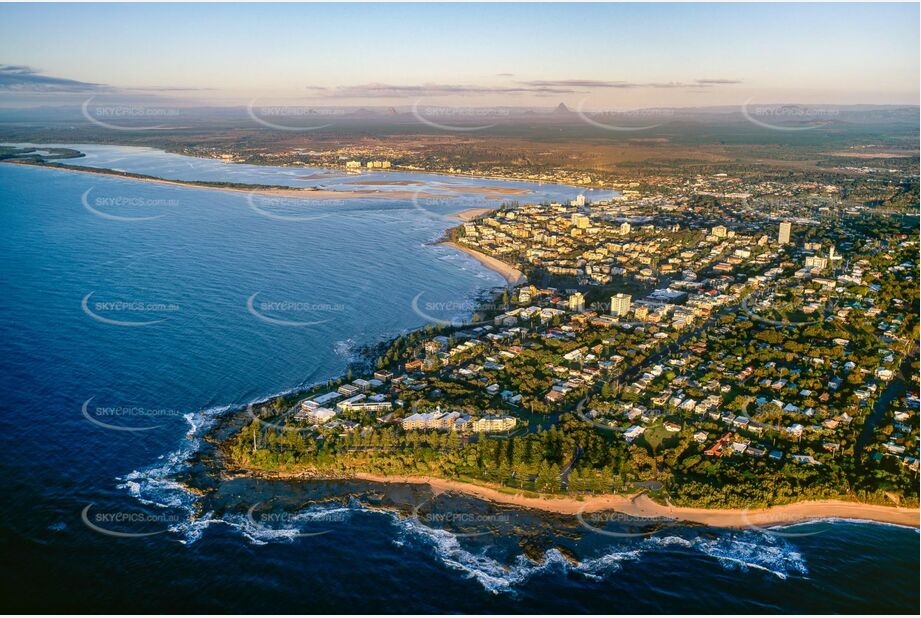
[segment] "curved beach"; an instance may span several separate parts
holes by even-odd
[[[527,280],[524,274],[520,271],[512,266],[493,257],[464,246],[458,244],[452,241],[443,241],[441,244],[448,246],[465,253],[472,257],[488,268],[502,275],[510,286],[516,286],[524,284]]]
[[[838,500],[806,501],[760,509],[711,509],[660,505],[644,494],[631,496],[606,494],[579,499],[572,497],[534,497],[513,493],[488,486],[426,476],[386,476],[358,473],[353,478],[379,483],[428,484],[435,493],[458,492],[496,503],[569,515],[602,511],[614,511],[640,518],[665,518],[717,527],[736,528],[781,525],[820,519],[846,519],[863,520],[919,528],[919,509],[885,506]]]

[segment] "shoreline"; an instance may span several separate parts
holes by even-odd
[[[485,173],[462,173],[457,171],[426,169],[398,165],[387,169],[372,169],[369,173],[408,173],[464,179],[479,179],[509,182],[564,186],[576,189],[581,192],[588,191],[610,192],[622,196],[622,189],[613,188],[610,183],[597,181],[589,185],[579,185],[551,179],[532,179],[529,171],[521,176],[500,175]],[[230,164],[275,167],[297,168],[305,166],[300,165],[263,163],[240,161],[227,161],[216,157],[203,154],[192,154],[167,145],[141,146],[116,142],[103,142],[86,142],[85,145],[100,146],[111,146],[131,148],[148,148],[176,155]],[[330,178],[358,177],[370,171],[362,167],[357,174],[352,170],[336,163],[323,163],[317,168],[337,172]],[[19,142],[10,142],[10,145],[19,144],[28,144],[20,147],[46,148],[71,146],[62,146],[55,142],[34,141],[25,143]],[[518,194],[535,193],[533,189],[520,189]],[[306,179],[313,179],[308,177],[302,177]],[[616,183],[618,179],[612,179]]]
[[[427,484],[436,494],[449,491],[460,493],[495,503],[575,516],[590,512],[614,511],[638,518],[668,519],[725,528],[735,528],[782,525],[825,519],[859,520],[919,528],[919,509],[869,504],[842,500],[813,500],[756,509],[714,509],[660,505],[644,494],[630,495],[605,494],[580,498],[569,496],[529,496],[518,493],[512,488],[499,488],[455,480],[424,476],[383,476],[366,473],[357,473],[346,478],[376,483],[397,484]],[[190,188],[219,190],[260,195],[270,195],[322,200],[334,198],[359,199],[387,198],[398,199],[406,195],[426,198],[439,196],[401,191],[333,191],[329,189],[231,186],[216,186],[193,181],[177,181],[104,169],[7,161],[16,164],[54,168],[63,171],[101,175],[124,179]],[[484,266],[503,276],[511,287],[528,281],[521,271],[498,259],[449,240],[438,243],[467,254]],[[472,208],[450,216],[463,221],[469,220],[492,210],[487,208]],[[494,192],[485,187],[465,187],[459,193]]]
[[[644,493],[631,496],[606,494],[579,499],[572,497],[531,497],[516,493],[508,493],[489,486],[425,476],[384,476],[357,472],[352,479],[385,484],[425,484],[430,486],[436,495],[448,491],[461,493],[498,504],[529,508],[566,515],[580,517],[582,513],[613,511],[638,518],[668,519],[723,528],[752,528],[800,523],[824,519],[861,520],[870,522],[919,528],[919,509],[878,505],[840,500],[824,500],[804,501],[758,509],[711,509],[692,507],[678,507],[656,503]]]
[[[449,215],[450,218],[454,218],[464,222],[472,221],[477,218],[488,213],[493,212],[494,209],[488,208],[470,208],[460,212]]]
[[[309,200],[382,199],[408,200],[413,199],[443,199],[446,195],[405,190],[393,191],[371,190],[352,190],[340,191],[328,189],[263,186],[256,185],[246,186],[232,186],[239,183],[230,183],[226,186],[210,184],[206,181],[189,181],[173,180],[129,172],[121,172],[109,169],[50,163],[37,163],[8,159],[2,163],[109,177],[125,180],[143,182],[194,189],[214,190],[252,195],[280,197]],[[489,187],[458,187],[454,192],[459,196],[465,194],[481,194],[488,199],[497,194],[525,194],[528,190],[506,188],[501,190]]]
[[[462,252],[474,258],[484,266],[496,272],[506,279],[508,285],[512,287],[526,283],[527,279],[523,273],[512,266],[493,257],[449,240],[445,240],[438,243]]]

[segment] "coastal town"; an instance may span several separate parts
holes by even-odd
[[[448,231],[450,242],[472,254],[497,259],[526,275],[527,281],[499,290],[463,324],[426,306],[427,327],[398,337],[379,353],[365,376],[349,375],[319,386],[295,401],[277,401],[258,409],[228,451],[238,466],[289,473],[427,475],[547,494],[631,493],[642,490],[676,504],[704,507],[764,506],[808,499],[843,498],[885,504],[918,503],[918,220],[837,203],[833,187],[746,186],[722,176],[694,181],[685,195],[627,193],[595,203],[584,193],[568,203],[504,204]],[[779,208],[771,190],[785,198]]]
[[[9,558],[0,593],[7,614],[51,616],[764,616],[921,615],[921,19],[921,2],[656,1],[324,2],[27,2],[6,0],[0,11],[0,226],[4,403],[0,544]]]

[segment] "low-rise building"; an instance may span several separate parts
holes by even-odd
[[[309,408],[302,407],[295,415],[295,419],[314,424],[323,424],[333,419],[336,415],[336,411],[325,407]]]
[[[517,422],[517,418],[506,415],[504,416],[491,416],[478,419],[472,422],[472,430],[477,433],[484,433],[508,431],[515,428]]]

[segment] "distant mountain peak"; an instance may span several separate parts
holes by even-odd
[[[570,109],[562,102],[555,108],[554,113],[557,114],[568,114],[572,113]]]

